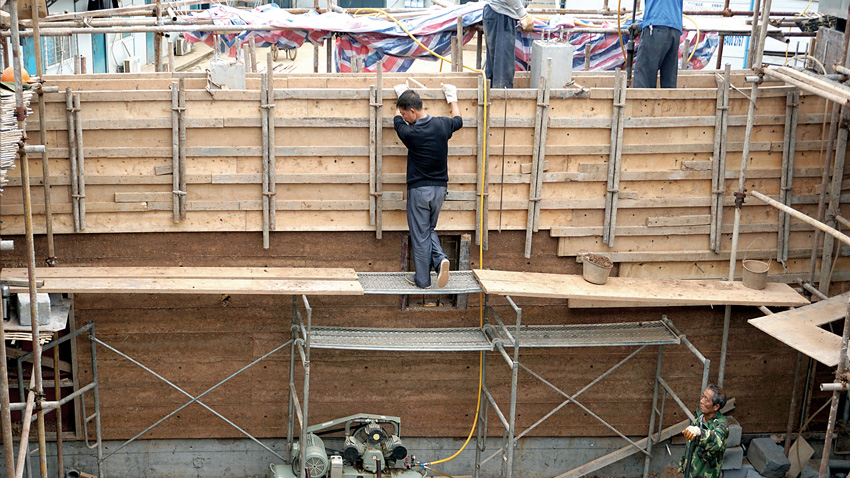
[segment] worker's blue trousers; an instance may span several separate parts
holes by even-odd
[[[679,64],[678,57],[681,32],[673,28],[662,26],[651,26],[642,29],[635,62],[633,87],[638,88],[657,88],[658,74],[660,70],[660,88],[676,88]]]
[[[441,207],[446,196],[447,190],[446,186],[421,186],[408,190],[407,207],[407,215],[413,259],[415,269],[414,282],[419,287],[428,287],[431,283],[430,273],[432,268],[437,271],[443,259],[448,258],[441,247],[439,237],[435,231]]]
[[[514,76],[516,68],[515,48],[517,35],[517,20],[509,16],[498,13],[491,9],[489,5],[485,5],[483,12],[483,19],[484,31],[487,49],[486,54],[485,77],[491,81],[491,88],[513,88]]]

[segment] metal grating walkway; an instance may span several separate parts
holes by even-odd
[[[537,326],[521,326],[520,339],[520,348],[531,347],[559,347],[629,346],[679,344],[681,340],[665,324],[660,321],[650,322],[573,325]],[[494,328],[500,335],[506,344],[510,344],[510,340],[503,333],[500,328]],[[508,330],[513,334],[515,329],[508,325]]]
[[[334,327],[312,327],[311,347],[329,349],[413,351],[489,351],[494,349],[494,343],[478,328],[430,328],[414,329]],[[520,347],[550,347],[555,348],[605,346],[628,346],[680,344],[679,338],[661,321],[648,322],[582,325],[526,326],[521,328]],[[504,344],[510,347],[511,341],[500,332]],[[498,331],[498,326],[492,329]]]
[[[413,351],[487,351],[492,349],[493,345],[485,336],[480,328],[429,328],[415,329],[363,328],[341,327],[312,327],[311,347],[335,349]]]
[[[439,295],[462,294],[483,292],[472,271],[451,271],[449,281],[445,288],[436,288],[436,273],[431,273],[432,287],[428,289],[422,289],[410,284],[405,280],[405,276],[412,276],[413,272],[358,272],[357,277],[365,294],[416,294]]]

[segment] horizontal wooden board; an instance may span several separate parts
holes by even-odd
[[[522,297],[543,297],[569,299],[582,298],[601,300],[631,301],[657,304],[661,306],[684,305],[690,306],[703,305],[801,306],[810,303],[786,284],[769,283],[767,288],[760,291],[747,288],[740,283],[717,281],[645,279],[610,277],[605,285],[591,284],[578,275],[549,274],[484,270],[478,269],[475,274],[486,293]]]
[[[190,294],[246,294],[250,295],[263,294],[283,295],[290,294],[353,295],[362,295],[364,291],[357,280],[305,280],[236,279],[232,280],[222,279],[196,279],[118,278],[71,279],[67,278],[44,278],[44,284],[38,291],[49,293],[117,293],[122,294],[135,293]],[[26,292],[26,288],[16,287],[11,289],[13,293]]]
[[[83,280],[96,279],[138,278],[179,279],[237,279],[260,280],[276,279],[323,280],[334,280],[357,281],[357,274],[352,268],[333,268],[255,267],[75,267],[36,267],[35,276],[39,279],[79,279]],[[27,269],[19,268],[8,268],[0,271],[0,280],[28,277]]]

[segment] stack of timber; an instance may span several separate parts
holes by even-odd
[[[439,83],[456,83],[465,126],[449,142],[449,194],[437,229],[444,231],[477,231],[476,238],[488,245],[488,230],[526,230],[526,257],[530,254],[532,232],[556,236],[558,256],[576,256],[581,249],[608,254],[619,267],[615,273],[622,277],[721,279],[727,275],[732,232],[732,209],[743,147],[748,99],[743,92],[745,71],[730,72],[728,88],[716,72],[683,72],[676,90],[618,90],[613,73],[575,72],[575,88],[542,91],[526,88],[528,76],[520,76],[518,89],[490,92],[486,159],[483,154],[482,86],[475,73],[417,74],[428,114],[449,114]],[[283,76],[273,79],[272,108],[263,102],[260,76],[249,74],[247,91],[211,91],[201,74],[51,76],[48,83],[79,93],[85,172],[77,175],[85,182],[84,233],[263,231],[263,198],[269,198],[276,215],[270,233],[304,231],[399,231],[405,230],[405,150],[392,129],[394,85],[410,77],[405,74],[374,74]],[[747,187],[777,197],[787,182],[782,200],[811,215],[816,212],[828,107],[823,99],[802,93],[797,100],[790,86],[768,82],[760,87],[747,174]],[[794,220],[786,230],[776,210],[762,203],[744,203],[740,247],[749,259],[767,259],[785,242],[788,256],[773,262],[770,281],[790,281],[808,269],[813,229]],[[74,232],[65,95],[45,94],[55,234]],[[18,194],[10,194],[0,209],[2,235],[22,234],[24,221]],[[268,110],[274,123],[273,148],[264,149],[262,110]],[[848,280],[846,257],[841,254],[834,281]],[[380,90],[379,99],[388,106],[375,108],[370,85]],[[485,159],[487,179],[480,191],[479,172]],[[36,232],[44,232],[44,216],[35,218]],[[38,123],[33,120],[27,133],[38,138]],[[179,78],[184,85],[177,96],[170,91]],[[380,135],[370,118],[378,111]],[[481,194],[487,199],[484,211],[478,211]],[[35,204],[35,214],[43,214],[42,204]],[[276,162],[263,161],[273,151]],[[263,188],[269,179],[277,188]]]

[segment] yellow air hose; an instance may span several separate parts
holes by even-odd
[[[429,463],[424,463],[425,466],[447,462],[457,457],[466,447],[469,443],[478,423],[482,391],[483,367],[483,350],[479,355],[479,369],[477,401],[475,417],[467,439],[459,450],[449,457]],[[479,173],[481,180],[480,189],[482,193],[480,197],[480,208],[482,212],[480,216],[479,230],[482,231],[482,238],[479,242],[479,268],[483,269],[483,242],[484,193],[484,182],[486,167],[487,136],[485,126],[482,130],[482,144],[483,154],[482,169]],[[364,11],[384,15],[397,25],[412,39],[420,46],[428,52],[443,61],[449,62],[450,60],[436,53],[421,42],[403,25],[389,13],[373,8],[361,8],[355,11],[354,15]],[[485,77],[485,85],[483,89],[484,101],[483,110],[484,124],[487,125],[488,115],[488,97]],[[483,296],[479,293],[479,326],[483,327],[484,310],[483,305]],[[485,75],[483,70],[462,65],[466,69]]]

